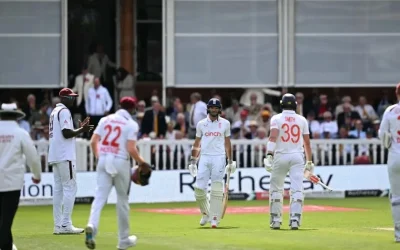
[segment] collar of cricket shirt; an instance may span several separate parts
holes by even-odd
[[[63,107],[68,108],[62,103],[58,103],[57,102],[56,107],[59,106],[59,107]]]
[[[132,116],[129,114],[129,112],[123,109],[121,109],[119,110],[115,113],[127,119],[128,120],[133,120]]]
[[[295,111],[291,110],[283,110],[282,114],[283,113],[291,113],[295,114]]]
[[[207,116],[207,121],[210,122],[218,122],[219,120],[219,115],[218,115],[216,120],[214,121],[211,120],[208,114]]]

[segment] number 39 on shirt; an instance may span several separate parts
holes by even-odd
[[[295,124],[289,124],[286,123],[282,124],[281,128],[284,133],[281,137],[281,141],[286,142],[298,143],[300,139],[301,133],[301,131],[299,125]]]

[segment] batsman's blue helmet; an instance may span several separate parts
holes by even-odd
[[[297,106],[297,104],[295,96],[292,94],[288,93],[284,95],[283,96],[280,102],[281,108],[284,109],[296,110]]]
[[[216,98],[212,98],[208,101],[207,105],[207,109],[211,107],[216,107],[220,109],[222,109],[222,106],[220,100],[219,100]]]

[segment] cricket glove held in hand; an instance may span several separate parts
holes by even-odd
[[[191,157],[190,161],[190,165],[188,167],[189,171],[192,176],[192,177],[196,177],[197,175],[197,164],[196,166],[197,159],[193,157]]]
[[[264,160],[264,166],[266,170],[266,171],[270,172],[272,171],[273,157],[272,155],[267,155],[266,159],[265,157]]]
[[[313,174],[314,170],[314,165],[312,161],[307,161],[305,165],[304,175],[306,179],[307,179],[313,183],[316,184],[320,181],[319,177]]]
[[[227,174],[229,171],[232,175],[236,170],[236,162],[234,161],[228,160],[228,165],[227,163],[226,168],[225,170]]]
[[[144,162],[139,164],[137,169],[136,172],[135,174],[134,172],[133,181],[137,184],[142,186],[146,186],[149,184],[150,176],[151,178],[152,169],[149,163]]]

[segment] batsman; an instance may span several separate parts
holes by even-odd
[[[308,121],[302,116],[295,113],[297,105],[295,96],[291,94],[285,94],[280,102],[283,112],[273,116],[271,120],[269,140],[267,146],[267,156],[264,160],[264,164],[267,171],[271,172],[270,187],[269,191],[270,195],[269,199],[270,203],[270,227],[273,229],[280,229],[282,223],[284,180],[289,171],[290,181],[290,221],[289,225],[292,230],[296,230],[300,227],[304,200],[303,189],[303,179],[306,172],[308,177],[317,178],[313,174],[314,165],[312,162],[312,156],[310,143]],[[318,182],[319,178],[315,180],[311,179],[312,182]],[[304,150],[305,152],[306,164],[304,161]]]
[[[190,173],[193,177],[197,177],[194,190],[195,198],[202,214],[200,225],[203,226],[210,222],[212,228],[216,228],[220,221],[223,208],[224,186],[224,179],[225,172],[235,173],[236,167],[236,162],[232,160],[232,156],[230,136],[231,135],[230,126],[230,122],[220,116],[222,108],[221,102],[216,98],[211,98],[207,105],[207,117],[199,122],[196,127],[196,136],[194,144],[192,147],[192,154],[188,168]],[[207,187],[211,179],[211,184],[210,199],[207,195]],[[199,167],[196,165],[198,160]]]
[[[396,87],[395,93],[398,99],[398,103],[394,105],[390,106],[385,110],[379,130],[379,137],[382,141],[384,146],[388,151],[387,169],[388,173],[390,188],[390,201],[392,214],[392,218],[395,232],[394,231],[395,242],[400,243],[400,154],[400,106],[400,82]]]

